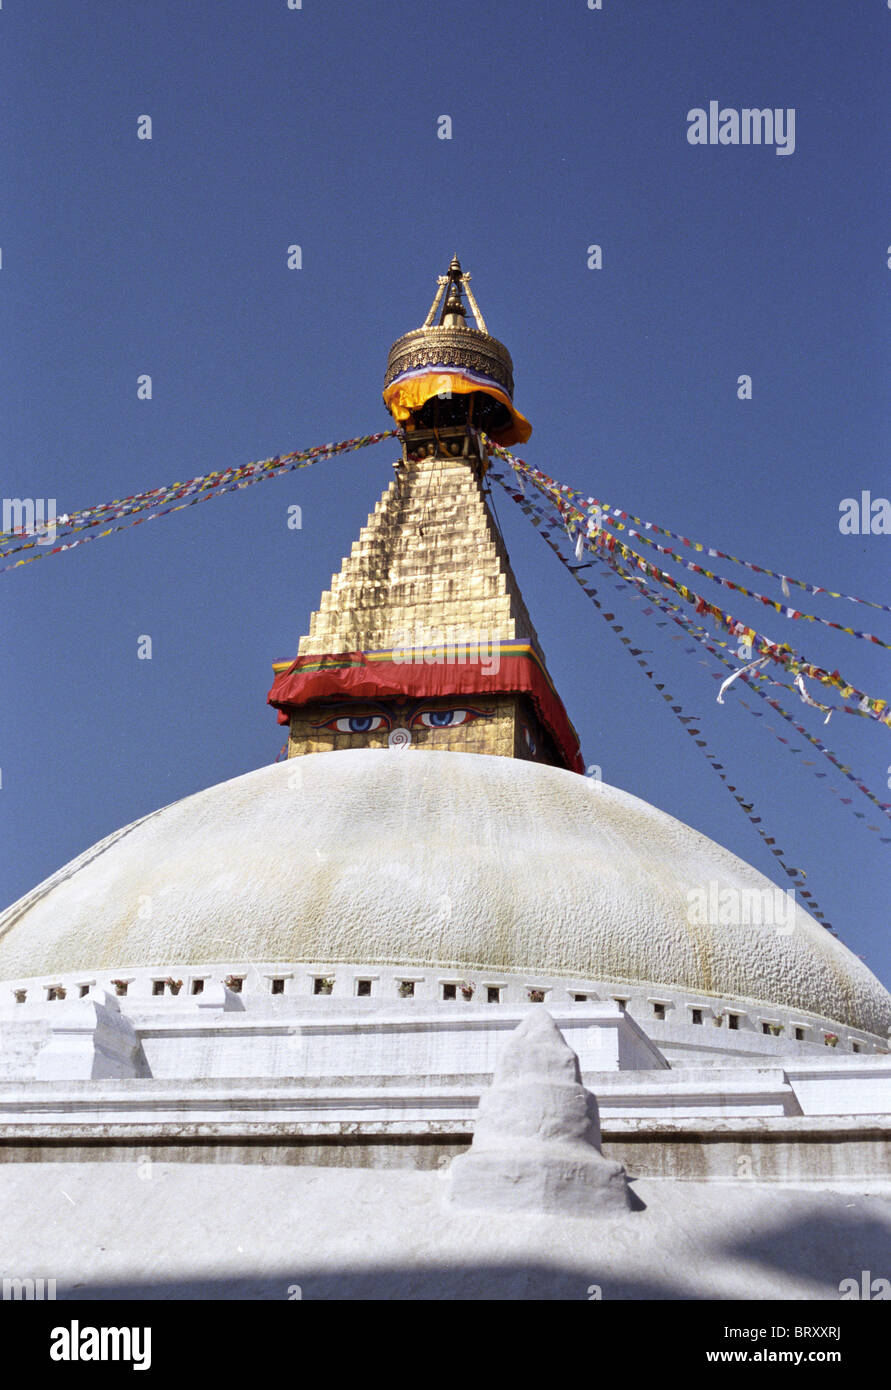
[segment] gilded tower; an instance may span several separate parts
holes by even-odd
[[[486,498],[487,455],[480,431],[504,445],[527,440],[532,428],[513,405],[513,370],[509,351],[488,332],[469,285],[470,278],[455,257],[439,284],[425,324],[397,339],[389,353],[383,400],[399,427],[403,455],[394,466],[395,475],[312,616],[295,660],[277,663],[269,700],[289,727],[288,756],[357,747],[458,751],[527,759],[582,771],[577,738],[548,674],[544,657]],[[477,326],[468,326],[465,295]]]

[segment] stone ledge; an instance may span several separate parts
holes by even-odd
[[[250,1121],[243,1119],[227,1121],[162,1121],[60,1122],[40,1123],[33,1115],[27,1123],[0,1123],[0,1145],[6,1147],[27,1144],[82,1142],[106,1146],[141,1138],[185,1143],[205,1139],[233,1140],[238,1138],[295,1142],[306,1136],[378,1135],[399,1138],[410,1135],[419,1142],[443,1133],[470,1140],[473,1128],[464,1120],[426,1120],[422,1128],[414,1121]],[[880,1117],[819,1116],[743,1117],[716,1117],[685,1123],[635,1118],[617,1118],[602,1124],[603,1142],[613,1141],[710,1144],[745,1139],[767,1144],[845,1142],[891,1144],[891,1121]]]
[[[156,1163],[181,1164],[304,1166],[431,1169],[442,1167],[471,1144],[471,1127],[463,1120],[441,1120],[418,1123],[344,1122],[337,1123],[239,1122],[0,1125],[0,1164],[137,1162],[147,1157]],[[603,1154],[625,1166],[632,1181],[640,1178],[744,1185],[753,1181],[777,1186],[830,1189],[884,1193],[891,1190],[891,1123],[868,1117],[852,1121],[846,1117],[782,1117],[703,1120],[691,1125],[634,1120],[614,1121],[603,1126]]]

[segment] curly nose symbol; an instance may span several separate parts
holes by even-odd
[[[406,729],[402,728],[398,728],[391,731],[388,737],[388,746],[392,748],[399,749],[408,746],[411,742],[411,733]]]

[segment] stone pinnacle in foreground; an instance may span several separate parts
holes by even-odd
[[[471,1150],[452,1161],[448,1199],[457,1206],[490,1210],[519,1210],[585,1217],[629,1208],[630,1195],[623,1167],[603,1157],[596,1098],[582,1086],[579,1061],[547,1011],[537,1005],[509,1037],[494,1072],[491,1088],[482,1095]]]

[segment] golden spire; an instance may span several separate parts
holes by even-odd
[[[532,427],[513,405],[513,364],[506,346],[489,333],[470,286],[470,276],[454,256],[445,275],[437,276],[437,290],[423,326],[403,335],[390,347],[383,393],[385,405],[407,434],[407,457],[418,451],[411,448],[411,443],[423,444],[423,452],[429,452],[431,428],[467,425],[486,431],[496,442],[506,445],[527,441]],[[476,326],[467,325],[466,295]],[[418,431],[427,438],[410,439]]]
[[[581,770],[577,740],[547,673],[544,657],[485,496],[485,456],[478,430],[508,441],[526,437],[530,428],[512,406],[512,363],[506,348],[487,331],[457,256],[441,277],[425,326],[399,338],[390,350],[384,401],[404,426],[403,453],[395,475],[322,599],[293,661],[278,663],[270,701],[290,726],[289,757],[350,748],[415,747],[521,758]],[[478,326],[466,324],[465,293]]]

